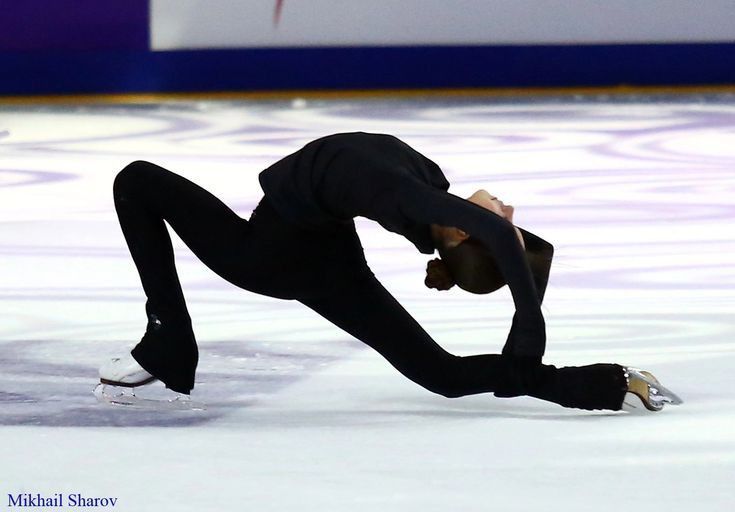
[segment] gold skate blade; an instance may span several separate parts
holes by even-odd
[[[654,404],[649,401],[649,384],[644,380],[632,378],[628,386],[628,392],[637,396],[640,400],[645,408],[651,411],[657,412],[663,409],[663,404]]]
[[[654,388],[659,396],[663,397],[663,402],[672,405],[679,405],[683,403],[683,401],[680,397],[670,390],[662,385],[650,372],[644,371],[638,371],[641,377],[646,381],[650,388]]]
[[[646,408],[652,411],[660,411],[666,404],[673,405],[679,405],[684,402],[680,397],[668,389],[661,385],[657,378],[649,372],[640,370],[633,368],[627,368],[628,375],[628,391],[638,396]],[[658,396],[661,400],[651,400],[652,395]]]
[[[642,413],[649,414],[652,412],[660,412],[663,408],[662,406],[658,409],[649,407],[643,399],[637,394],[629,390],[625,395],[621,408],[624,411],[630,413]]]

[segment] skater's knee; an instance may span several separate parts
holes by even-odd
[[[124,167],[116,176],[113,183],[113,190],[117,191],[125,187],[133,185],[145,179],[155,167],[154,165],[148,162],[139,160],[131,163]]]
[[[132,190],[140,189],[143,183],[149,179],[150,173],[157,167],[149,162],[141,160],[137,160],[126,165],[115,177],[115,180],[112,185],[113,194],[117,197],[124,191],[128,192]]]

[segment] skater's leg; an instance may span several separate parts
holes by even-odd
[[[457,397],[470,394],[495,391],[502,375],[500,368],[503,363],[500,355],[490,355],[463,357],[453,355],[438,345],[418,323],[374,277],[370,276],[354,283],[337,294],[314,299],[302,299],[301,302],[325,318],[377,351],[405,376],[429,390],[447,397]]]
[[[134,162],[118,173],[113,185],[114,202],[122,230],[141,278],[142,284],[148,298],[148,308],[156,313],[172,315],[178,319],[190,321],[175,266],[172,244],[164,220],[171,226],[191,250],[210,268],[227,279],[238,269],[239,246],[247,229],[247,221],[241,218],[214,195],[183,177],[148,162]]]
[[[567,407],[591,409],[620,409],[624,392],[619,386],[625,383],[621,368],[617,365],[594,365],[586,367],[556,368],[550,365],[537,365],[527,368],[517,366],[512,358],[494,354],[456,356],[441,348],[376,279],[372,277],[359,281],[339,294],[317,299],[302,300],[303,303],[336,325],[375,349],[406,377],[429,390],[448,397],[457,397],[491,391],[505,397],[527,395],[551,401]]]
[[[242,241],[247,223],[209,192],[180,176],[148,162],[134,162],[121,171],[115,179],[113,187],[114,201],[121,227],[147,296],[146,309],[149,321],[146,333],[140,343],[133,351],[133,356],[142,366],[172,389],[187,393],[193,386],[198,354],[190,319],[175,266],[173,248],[164,220],[168,222],[182,239],[205,264],[221,275],[228,276],[237,266],[238,243]]]

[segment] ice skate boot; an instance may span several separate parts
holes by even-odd
[[[103,384],[128,388],[136,387],[148,384],[156,380],[156,378],[140,366],[140,365],[129,352],[125,356],[114,358],[103,365],[99,370],[100,383]]]
[[[629,412],[641,411],[643,407],[649,411],[657,412],[663,409],[665,404],[676,405],[684,403],[677,395],[660,384],[660,382],[649,372],[630,367],[624,367],[625,376],[627,383],[627,391],[624,398],[622,409]]]
[[[97,400],[103,403],[137,409],[170,410],[206,410],[203,403],[192,401],[189,395],[164,388],[152,389],[156,386],[148,386],[143,396],[138,395],[135,388],[152,383],[158,379],[141,367],[132,355],[129,353],[122,357],[114,358],[99,369],[100,381],[93,392]]]

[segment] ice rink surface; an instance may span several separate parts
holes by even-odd
[[[665,97],[432,98],[237,102],[169,102],[154,105],[0,106],[0,436],[0,507],[8,506],[7,495],[22,493],[118,497],[115,509],[127,511],[556,511],[727,511],[735,508],[735,337],[735,96],[714,95]],[[548,338],[546,362],[561,366],[611,361],[650,369],[687,403],[654,415],[577,411],[529,398],[501,399],[485,395],[450,400],[426,391],[405,379],[374,352],[296,302],[261,297],[234,287],[206,268],[172,232],[180,276],[200,346],[200,365],[193,397],[208,404],[207,411],[139,411],[99,405],[92,395],[100,363],[137,343],[145,329],[144,295],[115,215],[111,189],[115,174],[130,161],[145,158],[203,185],[246,219],[262,194],[256,176],[264,168],[314,138],[339,131],[394,133],[438,163],[453,185],[450,191],[463,197],[482,187],[516,207],[515,221],[555,244],[556,256],[544,304]],[[372,270],[441,345],[459,355],[500,351],[514,310],[507,288],[487,297],[423,287],[426,260],[408,241],[362,218],[357,225]]]

